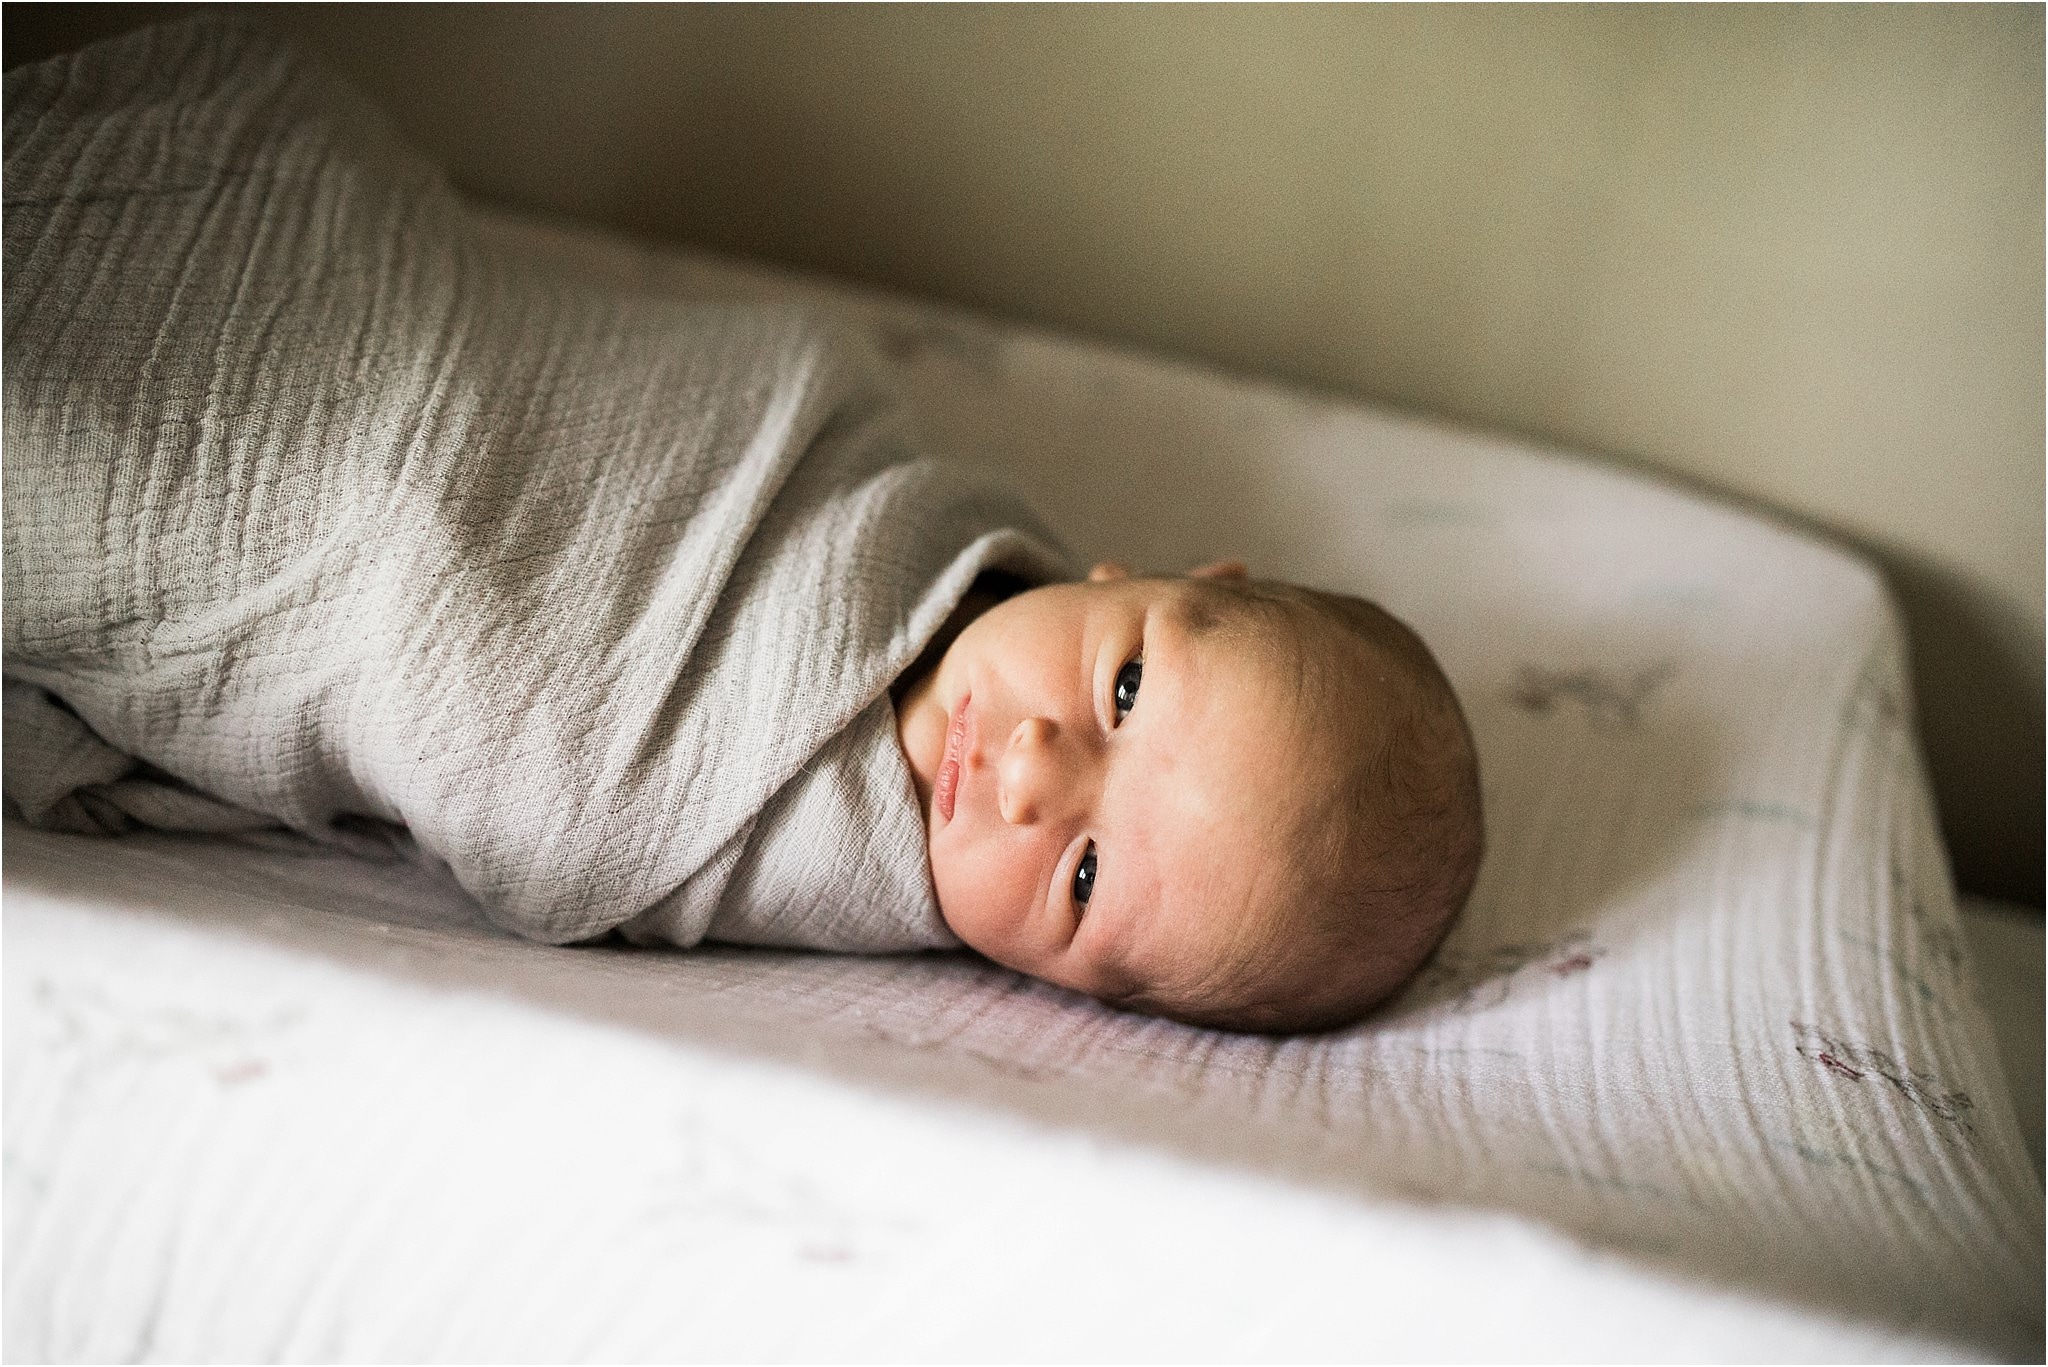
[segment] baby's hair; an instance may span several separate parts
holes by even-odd
[[[1242,932],[1198,981],[1148,987],[1118,1003],[1194,1024],[1263,1033],[1323,1030],[1353,1023],[1412,977],[1447,933],[1475,882],[1484,842],[1476,751],[1455,694],[1430,652],[1407,626],[1364,599],[1271,582],[1215,579],[1191,607],[1191,627],[1247,634],[1298,679],[1296,734],[1314,774],[1292,812],[1281,813],[1281,867],[1235,920]]]

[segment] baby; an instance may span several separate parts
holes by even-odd
[[[1317,1030],[1349,1023],[1406,982],[1441,939],[1471,890],[1484,844],[1475,751],[1455,696],[1428,651],[1408,628],[1369,602],[1247,578],[1243,564],[1222,561],[1177,578],[1132,577],[1120,564],[1097,564],[1086,583],[1041,586],[998,601],[972,595],[932,649],[896,686],[898,733],[925,812],[931,871],[944,921],[969,947],[1006,966],[1118,1005],[1204,1025],[1255,1031]]]
[[[294,834],[345,848],[416,854],[446,870],[496,926],[545,943],[748,944],[881,953],[965,944],[1010,967],[1126,1006],[1203,1023],[1267,1031],[1351,1021],[1413,973],[1467,896],[1482,845],[1473,747],[1449,687],[1415,636],[1368,603],[1248,579],[1235,563],[1159,579],[1100,565],[1086,583],[1046,583],[1067,561],[1022,501],[916,452],[861,338],[797,308],[743,305],[583,279],[493,246],[465,203],[346,86],[268,40],[202,14],[8,73],[5,380],[5,802],[25,820],[57,830]]]

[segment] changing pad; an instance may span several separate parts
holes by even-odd
[[[1234,554],[1261,573],[1371,595],[1417,626],[1461,691],[1481,752],[1491,848],[1469,910],[1419,982],[1361,1026],[1324,1037],[1236,1037],[1120,1013],[957,954],[863,958],[715,948],[686,954],[520,944],[490,929],[456,888],[413,866],[155,837],[110,841],[6,830],[6,1356],[10,1359],[480,1360],[945,1357],[1962,1359],[2042,1353],[2042,1204],[1969,983],[1953,892],[1912,733],[1899,624],[1878,576],[1850,556],[1766,520],[1570,457],[1362,406],[709,257],[499,214],[490,236],[543,268],[702,297],[803,299],[864,329],[892,364],[929,448],[1001,469],[1080,554],[1169,569]]]

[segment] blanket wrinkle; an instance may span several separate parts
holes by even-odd
[[[6,795],[29,821],[210,831],[280,829],[351,848],[402,838],[450,871],[500,926],[558,943],[632,924],[632,937],[882,951],[952,945],[930,887],[922,820],[886,692],[985,570],[1043,582],[1072,568],[1022,503],[915,451],[863,345],[797,309],[712,302],[552,277],[488,247],[464,204],[346,85],[270,40],[204,14],[6,73],[4,391]]]

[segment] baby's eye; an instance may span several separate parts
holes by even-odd
[[[1078,908],[1085,909],[1091,897],[1096,874],[1097,856],[1094,847],[1090,844],[1081,859],[1075,873],[1073,883],[1073,900]]]
[[[1116,721],[1120,722],[1133,708],[1137,699],[1142,673],[1142,660],[1133,660],[1123,665],[1116,678],[1114,692],[1114,705]]]

